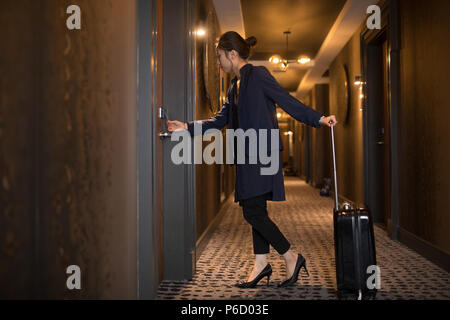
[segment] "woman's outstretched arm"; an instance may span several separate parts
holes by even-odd
[[[269,71],[264,66],[254,68],[255,72],[263,88],[265,95],[270,99],[275,102],[285,111],[295,119],[310,126],[319,128],[323,125],[330,125],[328,121],[332,120],[335,125],[337,123],[335,117],[335,116],[326,117],[312,108],[308,107],[291,95],[290,95],[288,91],[281,87],[279,84]]]
[[[218,129],[222,129],[228,123],[228,119],[230,111],[230,104],[228,98],[224,103],[221,110],[213,117],[205,120],[197,120],[186,122],[181,122],[176,120],[170,121],[172,120],[167,120],[168,131],[173,131],[179,129],[185,129],[189,131],[191,136],[194,136],[194,123],[198,123],[202,125],[202,130],[201,134],[203,135],[207,130],[213,128]]]

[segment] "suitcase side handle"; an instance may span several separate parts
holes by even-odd
[[[335,212],[339,210],[338,197],[337,179],[336,172],[336,165],[335,146],[334,132],[333,128],[335,124],[334,124],[333,120],[331,120],[328,122],[332,125],[330,126],[331,130],[331,139],[332,149],[333,169],[334,185],[335,205]]]

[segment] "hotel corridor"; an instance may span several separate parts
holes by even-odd
[[[296,300],[337,300],[337,277],[343,293],[342,269],[356,294],[370,291],[365,279],[350,274],[377,265],[381,278],[376,300],[450,300],[450,96],[447,83],[450,72],[450,34],[450,0],[1,0],[0,97],[0,300],[152,300],[159,307],[188,304],[188,300],[251,300],[287,300],[296,309]],[[263,195],[270,194],[281,201],[267,201],[268,213],[297,253],[304,255],[310,276],[303,270],[290,288],[277,287],[286,277],[285,261],[304,260],[290,251],[271,249],[267,258],[273,269],[268,287],[264,277],[254,289],[240,289],[234,285],[252,279],[255,260],[266,262],[254,253],[251,224],[278,249],[288,245],[265,216]],[[338,256],[336,260],[333,218],[334,193],[342,203],[356,204],[370,212],[359,225],[352,220],[344,237],[337,236]],[[256,252],[266,252],[265,241],[256,236]],[[293,283],[297,275],[293,261],[288,269]],[[349,250],[338,250],[344,241],[352,243]],[[375,249],[369,222],[374,222]],[[337,121],[331,136],[330,117]],[[232,167],[234,149],[239,163]]]
[[[312,300],[319,299],[337,299],[335,292],[336,288],[332,210],[334,205],[332,197],[320,197],[318,189],[313,188],[297,177],[285,177],[286,202],[267,202],[269,215],[291,242],[293,248],[305,256],[310,277],[303,270],[296,285],[282,289],[277,287],[278,283],[283,280],[285,272],[283,259],[272,247],[267,259],[274,269],[268,288],[264,279],[254,289],[238,289],[233,284],[245,279],[253,266],[253,253],[250,227],[243,218],[241,207],[230,198],[224,206],[225,211],[218,226],[212,233],[208,242],[197,259],[197,271],[191,281],[163,281],[159,286],[157,299],[187,299],[191,300],[214,299],[269,299],[273,300],[298,299]],[[375,234],[377,262],[381,270],[381,288],[378,292],[376,299],[403,300],[450,299],[450,276],[447,272],[400,243],[390,239],[382,228],[375,225]]]

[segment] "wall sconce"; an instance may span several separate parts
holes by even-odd
[[[363,81],[362,79],[362,76],[355,76],[355,80],[354,84],[357,86],[359,86],[365,83]]]
[[[197,36],[202,37],[206,35],[206,30],[202,28],[200,28],[196,30],[195,33]]]
[[[362,101],[365,97],[363,93],[363,86],[365,83],[362,78],[362,76],[355,76],[354,86],[359,86],[359,96],[360,102],[362,105]],[[363,110],[363,109],[361,106],[360,109],[361,113]]]

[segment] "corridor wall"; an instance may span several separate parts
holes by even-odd
[[[218,74],[218,66],[216,74],[211,64],[217,64],[215,55],[207,57],[206,46],[215,47],[215,43],[221,35],[221,31],[212,0],[205,1],[196,1],[195,6],[195,21],[194,25],[199,26],[208,27],[205,37],[198,37],[196,43],[196,69],[195,73],[196,107],[196,119],[207,119],[213,116],[222,107],[218,101],[213,98],[218,95],[207,91],[206,87],[226,93],[232,77],[222,74],[224,89],[221,88],[222,82]],[[220,164],[213,164],[209,165],[204,163],[196,165],[196,200],[197,216],[196,231],[197,239],[203,234],[218,213],[224,200],[221,196]],[[225,193],[225,199],[230,196],[234,196],[234,184],[235,166],[224,165],[223,181]],[[213,141],[203,141],[203,148],[204,148]],[[206,67],[208,71],[204,71]]]
[[[37,69],[38,65],[34,58],[36,53],[29,49],[35,46],[36,36],[29,32],[37,22],[33,12],[37,3],[25,0],[6,0],[0,2],[0,19],[1,45],[0,64],[2,72],[0,79],[0,299],[12,298],[23,299],[33,298],[33,280],[36,276],[34,267],[35,253],[34,225],[35,219],[35,194],[33,182],[35,178],[35,125],[34,118],[38,110],[35,104],[38,94],[35,85],[37,81]]]
[[[330,132],[325,128],[315,128],[309,127],[302,123],[294,120],[294,168],[296,175],[308,182],[312,186],[318,188],[322,187],[325,177],[332,177],[330,168],[331,162],[330,154],[331,156]],[[325,115],[329,113],[329,84],[316,84],[304,99],[299,99],[307,106]]]
[[[40,164],[41,178],[39,182],[40,198],[40,214],[41,268],[43,284],[42,297],[119,298],[135,298],[137,289],[136,264],[137,260],[136,225],[136,51],[136,2],[127,0],[115,1],[70,1],[82,8],[82,29],[77,31],[69,31],[65,26],[66,15],[65,10],[69,2],[45,1],[42,50],[42,107],[40,111]],[[73,264],[79,265],[83,276],[83,290],[69,292],[64,286],[67,275],[64,268]]]
[[[342,90],[344,78],[343,76],[344,68],[347,64],[350,82],[350,104],[347,122],[342,119],[338,118],[339,123],[335,130],[336,156],[337,175],[339,195],[360,204],[364,203],[363,182],[363,144],[361,104],[359,88],[353,84],[352,79],[361,74],[360,43],[360,37],[361,27],[352,37],[335,59],[329,69],[330,78],[329,89],[329,113],[337,115],[342,113],[337,109],[343,107],[339,105],[338,96],[338,90]],[[330,158],[329,167],[332,173],[332,164]]]
[[[450,136],[450,127],[447,123],[450,109],[447,80],[450,64],[447,57],[450,46],[444,39],[450,38],[450,23],[445,14],[450,11],[450,2],[435,0],[430,2],[402,0],[399,4],[400,36],[400,106],[398,124],[391,130],[398,130],[399,147],[398,154],[399,204],[398,239],[444,268],[450,271],[450,218],[447,200],[450,187],[450,169],[448,165],[450,158],[450,140],[445,138]],[[341,123],[336,130],[336,139],[339,194],[350,200],[360,204],[364,202],[363,187],[363,152],[362,115],[358,87],[351,85],[351,102],[348,123]],[[330,114],[337,114],[336,90],[340,84],[339,74],[344,63],[348,66],[350,82],[361,74],[360,41],[361,26],[330,66]]]
[[[448,268],[450,267],[450,213],[448,202],[450,187],[450,128],[448,121],[450,114],[450,98],[448,88],[448,77],[450,70],[448,55],[450,48],[449,42],[443,40],[450,38],[450,21],[447,16],[450,11],[450,2],[443,0],[424,1],[416,0],[400,0],[401,48],[400,52],[401,68],[400,80],[401,86],[401,104],[399,130],[400,206],[399,211],[400,236],[412,243],[418,238],[445,254],[438,255]]]
[[[325,178],[331,178],[331,153],[330,130],[326,126],[319,129],[311,129],[311,138],[312,146],[311,150],[312,154],[312,176],[311,182],[312,186],[318,188],[322,187]],[[327,115],[329,114],[329,84],[318,84],[313,87],[312,94],[312,100],[311,107],[322,114]]]
[[[137,297],[136,161],[136,4],[134,0],[109,1],[105,0],[44,1],[6,0],[0,2],[0,23],[3,31],[1,56],[7,60],[2,63],[0,130],[1,167],[0,236],[0,297],[16,298],[67,299],[128,299]],[[81,30],[69,30],[66,25],[68,6],[74,4],[81,8]],[[69,290],[66,282],[69,276],[66,269],[73,264],[80,268],[81,289]]]

